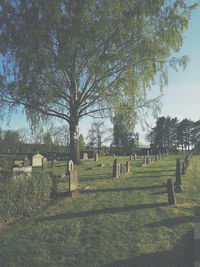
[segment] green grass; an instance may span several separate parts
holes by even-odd
[[[78,166],[80,195],[73,199],[67,196],[68,184],[67,177],[59,178],[58,188],[59,192],[57,199],[52,201],[49,207],[35,216],[23,218],[7,225],[1,225],[0,232],[0,266],[4,267],[51,266],[81,266],[85,267],[103,266],[166,267],[193,267],[193,226],[195,213],[200,213],[200,157],[194,156],[187,172],[182,178],[184,191],[177,195],[177,206],[168,206],[165,184],[168,178],[175,178],[176,156],[170,156],[160,161],[152,163],[145,167],[140,167],[143,158],[131,162],[131,173],[119,179],[111,179],[113,158],[109,157],[99,158],[98,163],[91,159],[85,160]],[[56,173],[62,175],[65,170],[65,166],[56,168]],[[126,163],[127,157],[119,157],[119,161]],[[101,162],[106,167],[98,167]]]

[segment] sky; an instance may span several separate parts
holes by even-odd
[[[174,55],[180,57],[178,56],[188,55],[190,59],[186,69],[184,71],[180,69],[178,72],[171,70],[169,72],[169,79],[168,86],[164,90],[164,95],[161,99],[162,104],[162,108],[161,112],[158,116],[169,116],[173,118],[176,117],[180,120],[187,118],[195,121],[200,119],[200,8],[197,8],[192,14],[188,30],[184,34],[185,40],[183,45],[178,54]],[[9,125],[5,122],[0,121],[0,127],[4,129],[12,129],[16,130],[20,128],[29,126],[24,115],[20,111],[17,113],[12,115]],[[85,139],[92,120],[91,118],[84,118],[80,123],[80,132],[84,135]],[[145,145],[145,136],[150,129],[143,130],[139,124],[136,127],[136,131],[138,131],[140,135],[140,143]],[[151,117],[149,117],[148,121],[151,127],[155,127],[155,122],[156,120]],[[152,94],[156,95],[158,92],[157,88],[152,88],[152,92],[149,94],[151,97]],[[109,127],[112,127],[108,120],[105,124]],[[195,3],[192,0],[188,3]]]

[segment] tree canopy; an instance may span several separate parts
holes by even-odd
[[[179,59],[171,58],[173,52],[177,52],[183,43],[183,31],[187,29],[191,11],[195,6],[188,6],[184,0],[134,0],[115,0],[113,5],[113,0],[0,0],[0,51],[3,64],[0,77],[0,98],[2,110],[15,108],[22,104],[28,119],[34,124],[50,116],[65,120],[70,126],[70,139],[71,157],[77,164],[79,160],[79,141],[78,124],[80,119],[87,115],[93,116],[98,112],[112,112],[122,106],[135,114],[136,109],[150,108],[154,109],[157,102],[147,100],[146,90],[158,81],[161,88],[167,83],[167,71],[169,66],[177,67],[179,65],[186,66],[187,57],[183,57]]]

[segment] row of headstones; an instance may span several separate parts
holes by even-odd
[[[165,157],[168,156],[168,153],[164,153],[156,155],[155,154],[155,158],[150,157],[148,156],[144,156],[142,166],[141,164],[141,168],[143,166],[145,166],[152,162],[161,160]]]
[[[181,175],[186,173],[188,166],[189,168],[190,161],[192,158],[192,154],[188,154],[184,160],[183,164],[182,165],[182,169],[181,166],[180,159],[177,159],[176,162],[176,179],[174,183],[174,185],[171,179],[168,179],[167,182],[167,186],[168,200],[168,204],[171,205],[176,205],[176,202],[175,193],[179,193],[183,191],[182,180],[182,179]]]
[[[122,177],[125,173],[129,173],[130,171],[130,161],[127,161],[125,165],[122,163],[118,163],[118,160],[116,159],[114,159],[113,167],[113,171],[112,176],[113,178],[117,178]]]

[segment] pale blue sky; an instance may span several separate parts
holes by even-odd
[[[185,33],[185,42],[177,56],[187,55],[191,58],[185,71],[180,70],[177,72],[171,70],[169,74],[169,82],[168,87],[164,89],[164,95],[162,98],[162,110],[160,116],[165,116],[176,117],[180,120],[187,118],[195,121],[200,119],[200,8],[199,8],[193,12],[190,23],[189,28]],[[4,122],[0,121],[0,126],[5,129],[11,128],[12,129],[18,129],[22,127],[28,127],[24,114],[23,116],[20,112],[17,114],[13,114],[9,126]],[[90,126],[92,119],[86,118],[80,122],[80,131],[86,138],[87,130]],[[140,132],[140,139],[143,144],[144,142],[144,137],[148,130],[142,131],[139,125],[135,128]],[[149,121],[152,127],[155,125],[155,120],[149,117]],[[159,90],[152,88],[152,91],[155,95]],[[195,1],[188,1],[192,4]]]

